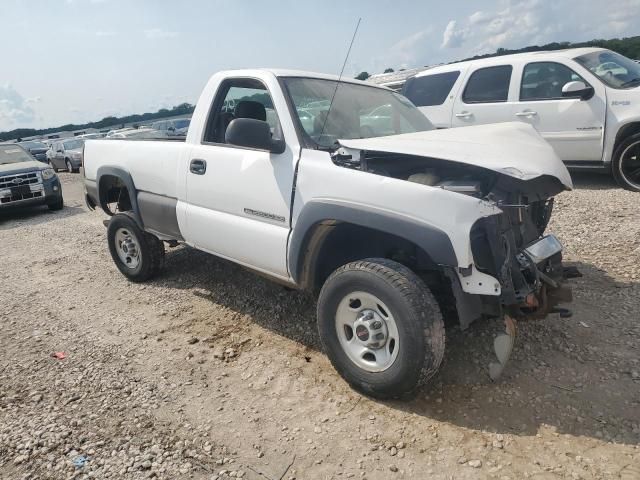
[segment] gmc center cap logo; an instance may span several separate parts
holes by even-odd
[[[356,334],[360,341],[367,341],[369,337],[369,333],[367,328],[363,325],[359,325],[356,329]]]

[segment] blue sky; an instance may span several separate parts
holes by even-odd
[[[46,127],[101,119],[106,116],[153,111],[186,101],[194,103],[210,74],[222,69],[268,66],[338,73],[358,16],[363,19],[346,71],[350,76],[364,70],[374,74],[387,67],[411,67],[455,60],[474,54],[553,41],[575,41],[637,35],[640,16],[640,0],[507,0],[391,1],[217,0],[0,0],[0,131],[21,127]]]

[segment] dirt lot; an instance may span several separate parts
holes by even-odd
[[[377,402],[354,393],[337,375],[319,349],[312,299],[266,281],[229,263],[183,247],[168,250],[165,275],[145,285],[130,284],[116,269],[107,251],[103,215],[84,208],[80,175],[61,174],[67,207],[57,214],[39,208],[0,217],[0,478],[163,478],[330,479],[603,478],[640,479],[640,236],[639,195],[619,190],[605,176],[578,177],[576,191],[559,196],[551,229],[564,240],[569,260],[585,274],[574,282],[574,316],[520,324],[516,350],[502,380],[492,384],[487,373],[495,324],[478,323],[466,332],[448,330],[446,359],[438,376],[413,402]],[[51,352],[65,352],[66,359],[51,358]]]

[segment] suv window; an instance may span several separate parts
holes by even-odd
[[[460,74],[460,71],[454,71],[437,74],[409,78],[405,84],[402,93],[418,107],[425,106],[429,106],[442,105],[449,94]]]
[[[572,81],[581,81],[587,84],[585,80],[572,70],[564,65],[553,62],[536,62],[527,64],[524,69],[521,83],[520,96],[520,101],[559,99],[568,98],[562,96],[562,89],[565,84]]]
[[[221,86],[214,102],[214,106],[209,117],[205,133],[204,142],[219,143],[225,143],[225,133],[229,124],[236,118],[252,118],[265,121],[269,124],[273,138],[279,138],[281,134],[279,120],[270,95],[266,87],[259,80],[251,79],[236,79],[227,81]]]
[[[482,103],[507,102],[509,87],[512,71],[512,65],[505,65],[483,68],[475,71],[470,77],[463,93],[462,100],[466,103]]]

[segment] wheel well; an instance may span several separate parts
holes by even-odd
[[[318,292],[331,273],[341,266],[354,261],[369,258],[385,258],[393,260],[406,266],[416,272],[437,272],[441,270],[424,250],[412,242],[390,233],[358,225],[333,221],[325,221],[315,225],[306,244],[302,274],[302,282],[306,289]]]
[[[124,183],[118,176],[105,174],[101,176],[98,187],[101,207],[109,215],[113,215],[118,212],[128,211],[132,209],[130,194],[127,187]]]
[[[634,122],[627,124],[620,128],[617,133],[613,150],[614,155],[620,143],[629,137],[638,133],[640,133],[640,122]]]

